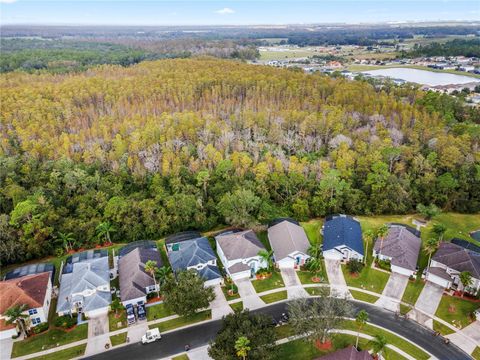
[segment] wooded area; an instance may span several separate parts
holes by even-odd
[[[248,65],[239,62],[206,58],[148,61],[129,67],[106,65],[77,74],[68,75],[9,73],[0,75],[1,96],[0,227],[2,264],[50,254],[61,248],[62,234],[73,233],[76,248],[93,246],[102,240],[95,235],[99,223],[109,223],[112,240],[126,242],[142,239],[155,239],[172,232],[189,229],[205,230],[226,222],[240,226],[264,223],[278,216],[293,216],[299,220],[331,213],[367,214],[404,213],[413,211],[418,204],[435,204],[443,209],[464,212],[480,212],[480,133],[477,114],[448,97],[407,87],[374,86],[366,82],[331,78],[318,74],[309,75],[297,71]]]

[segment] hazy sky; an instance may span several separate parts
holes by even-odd
[[[361,0],[351,1],[343,0],[275,1],[271,0],[255,1],[240,0],[234,1],[201,1],[155,1],[99,0],[95,1],[81,0],[72,1],[12,0],[0,0],[0,24],[65,24],[146,25],[211,25],[226,24],[230,25],[241,24],[288,24],[342,22],[350,23],[410,21],[463,20],[480,20],[480,0],[383,0]]]

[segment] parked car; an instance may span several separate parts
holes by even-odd
[[[129,304],[126,305],[127,321],[129,325],[130,325],[135,323],[136,321],[133,305]]]
[[[158,328],[154,328],[147,331],[145,335],[142,336],[142,344],[145,344],[153,342],[161,339],[161,335],[159,330]]]
[[[144,306],[143,302],[139,302],[137,306],[137,310],[138,320],[144,320],[146,319],[146,315],[145,304]]]

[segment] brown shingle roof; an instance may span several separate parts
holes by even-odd
[[[323,356],[316,359],[317,360],[372,360],[373,358],[368,351],[364,350],[359,352],[353,345],[348,347]]]
[[[279,261],[285,258],[290,254],[296,252],[307,254],[310,244],[303,228],[287,220],[286,220],[268,228],[268,237],[275,256],[275,260]]]
[[[243,259],[257,256],[259,251],[266,249],[252,230],[240,231],[242,232],[230,233],[222,234],[217,236],[216,239],[222,250],[225,256],[228,260]]]
[[[25,304],[28,309],[43,307],[43,306],[50,277],[50,272],[44,272],[46,273],[35,274],[0,282],[0,312],[2,315],[5,311],[13,306]]]

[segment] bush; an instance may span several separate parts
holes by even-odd
[[[57,317],[55,321],[55,326],[65,328],[70,328],[77,324],[77,319],[68,315],[64,315],[66,316]]]
[[[351,259],[347,264],[347,268],[349,272],[353,274],[356,273],[360,273],[363,268],[363,263],[356,259]]]
[[[375,262],[376,266],[380,268],[381,269],[388,271],[391,271],[391,266],[390,261],[383,260],[379,259],[376,259]]]
[[[38,334],[47,330],[48,330],[49,326],[50,325],[46,322],[42,323],[40,323],[40,324],[32,328],[32,332],[35,334]]]

